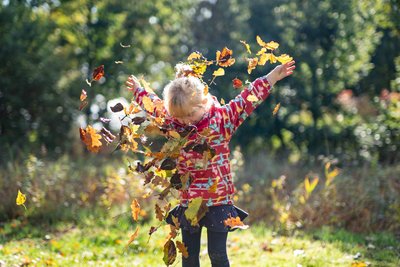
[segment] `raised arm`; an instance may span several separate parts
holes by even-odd
[[[254,81],[238,95],[227,104],[218,109],[222,116],[222,130],[225,134],[225,138],[230,138],[232,135],[248,116],[269,96],[273,85],[278,81],[292,74],[295,67],[295,62],[293,61],[278,66],[268,74],[259,78]]]
[[[153,104],[154,104],[154,109],[152,113],[150,114],[154,116],[158,115],[155,113],[160,109],[156,109],[156,107],[160,105],[159,104],[163,102],[155,93],[151,91],[151,92],[142,87],[138,79],[133,75],[131,75],[126,82],[127,88],[128,90],[132,91],[133,95],[133,99],[137,102],[144,111],[149,112],[145,107],[146,98],[150,99]]]

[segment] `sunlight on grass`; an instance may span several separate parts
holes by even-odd
[[[71,224],[61,223],[46,230],[27,225],[23,226],[13,223],[8,224],[1,228],[0,262],[7,266],[143,266],[165,266],[162,260],[162,247],[166,239],[168,228],[162,227],[155,232],[149,242],[147,233],[150,225],[142,225],[139,237],[125,252],[124,249],[130,234],[134,231],[134,227],[127,221],[103,221],[101,225],[96,225],[93,221],[87,224],[78,226]],[[254,225],[248,230],[238,230],[229,234],[228,245],[228,251],[232,266],[292,266],[296,267],[305,266],[349,266],[357,260],[369,263],[373,266],[399,266],[400,262],[396,253],[399,249],[398,244],[393,236],[386,234],[371,235],[364,238],[360,235],[352,234],[343,230],[335,231],[325,228],[309,233],[299,232],[291,237],[287,237],[278,235],[266,227]],[[206,241],[208,236],[203,228],[201,256],[202,266],[211,266],[208,258]],[[173,266],[181,266],[181,261],[179,256]],[[32,235],[26,234],[32,230]]]

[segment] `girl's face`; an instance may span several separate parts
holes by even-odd
[[[205,103],[200,104],[196,106],[192,107],[192,111],[187,115],[182,117],[176,118],[180,123],[185,124],[195,124],[201,120],[208,111],[209,109],[208,101],[209,101],[207,97]]]

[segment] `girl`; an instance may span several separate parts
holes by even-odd
[[[292,74],[296,63],[292,61],[285,64],[279,65],[268,74],[255,80],[226,105],[221,106],[215,97],[209,94],[204,94],[204,84],[196,77],[185,77],[182,65],[178,65],[176,78],[165,87],[163,92],[163,103],[167,117],[173,127],[179,131],[188,126],[195,128],[194,134],[190,135],[189,140],[202,140],[215,150],[215,156],[209,160],[204,160],[203,154],[198,152],[181,150],[178,160],[177,170],[181,174],[190,173],[190,177],[180,191],[180,204],[170,211],[166,219],[168,223],[173,225],[172,216],[178,218],[181,228],[183,242],[188,249],[189,257],[182,259],[182,267],[197,267],[201,265],[199,259],[201,230],[203,226],[207,228],[208,246],[208,253],[213,267],[230,267],[226,249],[227,233],[233,230],[225,226],[224,221],[230,217],[235,217],[239,216],[241,220],[245,219],[249,214],[234,205],[233,198],[235,191],[230,170],[229,158],[230,154],[229,143],[233,134],[242,123],[253,111],[259,104],[269,96],[272,86],[278,81]],[[197,226],[193,226],[184,213],[191,200],[200,197],[208,208],[208,212],[198,221]],[[130,76],[127,82],[128,89],[133,92],[136,101],[143,107],[143,97],[148,96],[155,104],[159,104],[162,100],[154,94],[143,89],[136,77]]]

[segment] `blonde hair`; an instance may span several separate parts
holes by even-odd
[[[163,93],[164,103],[166,109],[171,116],[179,118],[190,116],[194,108],[202,106],[205,101],[204,100],[208,97],[204,93],[204,89],[205,85],[196,77],[188,76],[190,77],[183,77],[177,78],[169,83],[164,89]]]

